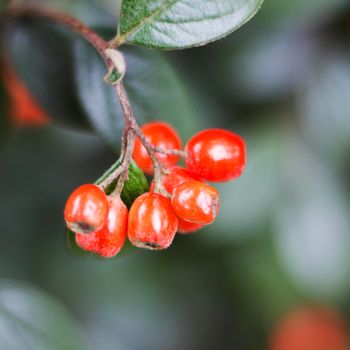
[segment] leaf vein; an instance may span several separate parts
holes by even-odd
[[[148,22],[149,22],[155,17],[171,6],[179,0],[169,0],[162,5],[147,17],[146,17],[141,21],[134,27],[130,29],[127,33],[125,33],[122,35],[118,36],[121,43],[125,42],[128,37],[139,30],[140,29]]]

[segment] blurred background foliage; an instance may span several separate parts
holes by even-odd
[[[157,119],[171,121],[185,141],[193,133],[209,126],[228,128],[241,134],[247,140],[248,166],[241,179],[219,186],[222,194],[222,209],[216,223],[192,235],[178,236],[170,249],[162,252],[135,251],[107,261],[73,255],[66,246],[62,210],[68,194],[80,184],[94,181],[117,157],[121,124],[113,123],[113,114],[119,107],[110,89],[102,84],[104,69],[92,49],[71,33],[51,25],[28,22],[14,25],[6,30],[9,40],[3,44],[2,53],[5,58],[0,89],[0,277],[0,337],[7,346],[0,349],[25,349],[35,338],[27,322],[38,324],[39,339],[51,339],[55,345],[42,341],[36,349],[157,349],[271,349],[272,331],[285,314],[301,305],[327,305],[346,323],[350,316],[350,115],[350,8],[346,0],[279,1],[268,0],[254,19],[229,37],[204,47],[171,52],[132,48],[126,50],[128,69],[126,82],[139,122]],[[100,31],[107,38],[112,37],[119,5],[117,0],[33,0],[33,4],[41,4],[69,12]],[[16,107],[24,96],[19,93],[22,82],[46,112],[27,103],[22,109]],[[1,310],[7,309],[23,323],[14,322],[27,345],[13,334],[11,321]],[[25,305],[26,297],[34,308],[18,307],[12,310],[9,305]],[[39,328],[55,314],[56,324],[49,323],[44,331]],[[60,300],[56,301],[37,288],[45,290]],[[14,89],[15,73],[21,77]],[[60,303],[70,310],[70,317]]]

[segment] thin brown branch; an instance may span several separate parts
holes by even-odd
[[[73,17],[67,14],[56,11],[51,10],[42,8],[19,6],[12,6],[2,13],[0,17],[1,21],[6,20],[13,18],[34,18],[48,21],[56,23],[64,26],[69,28],[87,40],[95,48],[102,58],[107,65],[109,65],[109,61],[104,52],[107,47],[108,47],[108,43],[89,27],[80,21]]]
[[[145,148],[150,157],[152,161],[154,173],[155,190],[153,191],[161,193],[164,195],[168,195],[164,188],[162,184],[162,180],[163,178],[166,174],[166,167],[160,162],[155,153],[153,149],[154,147],[149,140],[144,134],[138,125],[136,124],[133,130],[135,134],[139,139]]]
[[[174,155],[178,156],[182,158],[186,158],[186,152],[182,150],[172,149],[166,149],[159,147],[153,146],[152,144],[152,148],[153,152],[160,153],[168,155]]]
[[[113,195],[119,195],[128,176],[129,167],[132,157],[135,141],[135,137],[138,137],[147,151],[152,161],[154,170],[155,192],[159,192],[168,195],[162,185],[162,179],[166,172],[165,166],[160,162],[155,153],[161,153],[185,157],[185,152],[178,150],[168,150],[153,146],[143,133],[136,121],[133,112],[126,90],[122,81],[119,81],[115,86],[117,96],[119,100],[123,114],[125,125],[122,141],[122,148],[121,152],[123,159],[121,165],[101,182],[99,185],[102,189],[106,189],[112,182],[117,181],[117,185]],[[114,66],[113,62],[106,54],[106,48],[112,48],[116,49],[120,44],[117,37],[107,42],[89,27],[75,18],[67,14],[47,9],[30,7],[12,6],[0,15],[0,22],[17,18],[34,18],[56,23],[69,28],[81,36],[91,44],[101,56],[108,69]]]

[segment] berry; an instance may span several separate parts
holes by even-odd
[[[197,180],[201,180],[197,176],[187,169],[179,166],[174,166],[169,169],[169,173],[163,178],[162,183],[166,191],[170,194],[172,194],[175,188],[188,181],[196,179]],[[196,231],[204,226],[201,224],[185,221],[178,217],[178,232],[183,234],[190,233]],[[154,189],[156,183],[152,182],[151,187],[151,193]]]
[[[64,217],[68,228],[75,232],[84,233],[88,233],[100,230],[104,224],[107,218],[109,207],[107,196],[99,187],[93,184],[87,184],[81,186],[74,191],[67,200],[64,213]]]
[[[177,133],[169,124],[162,122],[152,122],[144,125],[141,129],[144,134],[153,145],[165,149],[172,149],[181,150],[181,141]],[[139,139],[137,139],[134,148],[133,157],[136,162],[143,171],[148,174],[153,174],[153,167],[151,159],[148,154],[146,150]],[[173,165],[177,163],[179,157],[175,155],[170,155],[158,153],[157,152],[156,156],[164,165],[168,167]]]
[[[278,325],[273,334],[271,348],[273,350],[345,350],[349,349],[349,340],[347,336],[346,328],[340,316],[337,312],[324,307],[310,308],[311,307],[298,309],[286,315]]]
[[[200,178],[189,170],[185,168],[178,166],[174,166],[170,168],[169,167],[169,172],[162,180],[162,184],[167,192],[172,195],[174,188],[184,183],[185,182],[192,180],[199,180],[200,182]],[[156,183],[152,182],[151,187],[151,193],[154,189]]]
[[[7,64],[3,74],[3,79],[9,98],[10,115],[13,121],[16,125],[37,127],[47,125],[49,122],[49,118],[47,115],[38,104],[13,69]]]
[[[174,189],[171,202],[177,216],[184,220],[201,224],[211,224],[215,219],[219,210],[219,192],[214,187],[199,181],[192,180],[182,184]]]
[[[192,233],[199,230],[200,229],[205,225],[193,222],[186,221],[178,217],[178,227],[177,232],[183,234],[187,234]]]
[[[223,182],[231,180],[240,176],[245,166],[246,158],[245,142],[240,136],[229,131],[221,129],[209,129],[198,133],[191,138],[186,145],[186,164],[189,169],[205,180],[216,182]]]
[[[76,243],[82,249],[96,253],[101,256],[106,258],[110,258],[116,255],[121,249],[125,242],[127,234],[128,214],[127,208],[120,198],[109,198],[109,210],[107,218],[104,225],[99,231],[87,234],[77,233],[76,236]]]
[[[129,216],[128,237],[132,244],[138,247],[143,248],[158,250],[164,249],[169,247],[173,240],[177,229],[178,221],[168,198],[160,194],[151,192],[147,192],[135,200],[130,209]]]

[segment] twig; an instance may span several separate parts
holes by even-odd
[[[13,6],[9,8],[4,12],[2,13],[1,18],[21,18],[19,17],[35,18],[43,20],[51,21],[70,28],[75,32],[86,39],[97,51],[105,62],[107,64],[109,64],[109,61],[104,52],[108,45],[108,43],[89,27],[75,18],[67,14],[56,11],[51,10],[42,8],[32,7]]]
[[[119,100],[123,114],[125,125],[122,139],[121,156],[122,161],[119,166],[119,159],[97,182],[101,188],[105,190],[109,185],[117,180],[117,185],[113,195],[119,195],[125,182],[128,177],[129,167],[132,157],[135,141],[135,137],[138,137],[143,145],[146,149],[152,161],[154,169],[155,192],[159,192],[167,195],[162,185],[162,179],[166,172],[165,166],[160,162],[155,153],[161,153],[185,157],[185,152],[178,150],[168,150],[153,146],[143,133],[135,119],[129,99],[122,80],[115,85],[116,94]],[[11,6],[0,15],[0,22],[12,19],[24,17],[29,18],[35,18],[52,22],[65,26],[69,28],[81,36],[93,46],[100,55],[106,65],[108,71],[115,66],[115,62],[110,59],[106,53],[106,49],[119,47],[120,43],[115,38],[107,42],[89,27],[75,18],[67,14],[41,8],[16,6]]]

